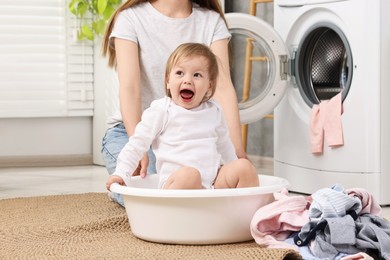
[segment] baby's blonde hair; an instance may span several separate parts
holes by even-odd
[[[197,43],[185,43],[178,46],[172,53],[169,57],[166,65],[165,76],[165,82],[167,85],[172,68],[176,65],[181,61],[187,58],[196,57],[203,57],[207,60],[208,64],[208,69],[211,91],[212,92],[204,97],[203,102],[209,100],[214,94],[216,89],[216,85],[218,74],[218,66],[217,59],[213,52],[211,51],[209,47],[203,44]],[[166,96],[171,97],[170,91],[166,86]]]

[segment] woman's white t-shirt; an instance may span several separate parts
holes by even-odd
[[[161,98],[165,96],[165,70],[166,62],[169,56],[179,44],[190,42],[202,43],[209,46],[215,41],[232,37],[219,13],[214,11],[200,7],[194,3],[191,15],[186,18],[171,18],[164,15],[155,9],[148,1],[122,11],[117,18],[112,32],[110,36],[110,43],[114,48],[114,38],[126,39],[134,42],[138,44],[141,70],[142,111],[149,107],[152,101]],[[119,110],[116,113],[107,120],[108,126],[112,127],[123,121]]]

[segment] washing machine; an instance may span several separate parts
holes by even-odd
[[[244,45],[249,38],[253,42],[254,56],[267,57],[252,73],[251,77],[259,77],[251,80],[260,84],[251,84],[251,98],[239,103],[242,123],[249,123],[261,119],[267,113],[274,111],[274,174],[289,181],[291,191],[310,194],[322,188],[331,186],[338,183],[347,188],[359,187],[368,190],[381,205],[390,205],[390,114],[390,73],[386,70],[390,70],[390,16],[385,14],[390,10],[390,0],[274,0],[274,26],[269,26],[266,22],[248,15],[231,13],[226,15],[232,35],[232,45],[236,44],[237,59],[245,54],[237,52],[236,41]],[[315,154],[311,153],[309,126],[313,106],[329,99],[340,93],[342,97],[343,113],[341,117],[344,141],[344,145],[336,147],[328,147],[325,136],[323,153]],[[238,74],[246,72],[238,69]]]

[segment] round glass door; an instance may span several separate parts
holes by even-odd
[[[306,104],[311,107],[315,104],[319,104],[321,101],[330,99],[342,91],[342,99],[345,99],[350,88],[352,80],[353,64],[352,53],[346,37],[339,28],[332,24],[319,23],[312,27],[303,38],[296,53],[295,63],[296,79],[299,90]]]
[[[246,124],[260,120],[266,115],[272,112],[283,96],[288,84],[288,51],[283,41],[274,29],[266,22],[256,17],[247,14],[239,13],[227,13],[226,17],[229,29],[232,35],[230,42],[231,60],[231,77],[236,90],[239,104],[241,123]]]

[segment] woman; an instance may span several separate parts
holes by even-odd
[[[166,97],[153,101],[150,107],[143,112],[141,120],[138,124],[128,142],[119,154],[116,170],[109,178],[106,184],[108,191],[112,183],[118,183],[122,185],[129,185],[131,177],[144,153],[152,147],[156,157],[157,172],[159,176],[159,188],[168,189],[214,189],[251,187],[258,186],[259,182],[255,167],[245,158],[238,159],[227,128],[223,114],[219,106],[212,98],[216,88],[216,81],[218,74],[218,66],[216,57],[209,48],[203,44],[195,43],[186,43],[181,45],[172,53],[167,62],[165,77],[166,81]]]
[[[246,158],[246,154],[242,146],[237,98],[230,76],[229,65],[228,44],[230,36],[221,7],[218,0],[149,0],[129,0],[124,3],[113,15],[109,23],[103,43],[103,54],[108,56],[110,66],[116,67],[119,79],[120,110],[108,119],[108,129],[104,138],[102,152],[110,176],[115,170],[117,156],[134,132],[135,127],[140,120],[142,112],[149,107],[153,100],[164,97],[165,93],[161,87],[164,83],[164,67],[170,53],[180,44],[188,42],[195,42],[207,45],[217,57],[220,74],[217,81],[217,88],[214,96],[224,111],[231,138],[238,158]],[[155,172],[153,155],[149,152],[140,162],[137,173],[144,177],[150,163],[149,172]],[[121,204],[120,197],[116,195],[112,198]]]

